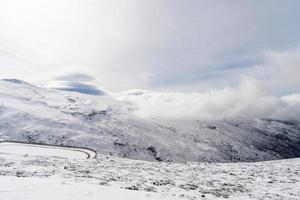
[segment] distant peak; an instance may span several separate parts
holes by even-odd
[[[18,79],[1,79],[4,81],[13,83],[23,85],[32,85],[22,80]]]

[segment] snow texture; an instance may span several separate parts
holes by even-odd
[[[120,199],[125,200],[160,199],[186,199],[190,200],[207,199],[279,199],[295,200],[300,198],[300,159],[294,159],[246,163],[176,163],[138,161],[107,156],[100,156],[96,159],[82,160],[54,157],[6,154],[0,152],[0,200],[13,200],[20,199],[24,200],[45,199],[61,199],[113,200]]]

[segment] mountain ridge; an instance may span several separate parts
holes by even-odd
[[[184,120],[160,118],[140,118],[134,115],[132,111],[137,108],[129,103],[118,101],[111,95],[95,96],[65,91],[53,90],[35,86],[30,84],[24,84],[20,81],[13,81],[1,80],[0,85],[0,141],[10,140],[26,142],[34,142],[59,145],[67,145],[92,148],[101,154],[151,161],[159,161],[182,162],[190,161],[205,162],[221,162],[254,161],[270,160],[282,158],[300,157],[300,123],[296,121],[287,121],[272,119],[203,121],[197,120]]]

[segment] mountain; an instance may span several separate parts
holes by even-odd
[[[18,141],[92,148],[100,154],[152,161],[160,161],[183,162],[189,161],[212,162],[245,161],[258,161],[282,158],[300,157],[300,123],[296,121],[286,121],[270,119],[209,121],[171,119],[161,118],[139,118],[132,112],[136,109],[132,104],[115,100],[113,94],[91,95],[67,91],[54,90],[35,86],[20,80],[12,79],[0,80],[0,141]]]

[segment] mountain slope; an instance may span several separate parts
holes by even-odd
[[[135,106],[115,100],[113,95],[94,96],[64,91],[50,90],[32,85],[19,80],[1,80],[0,85],[0,141],[10,140],[85,147],[94,149],[99,153],[144,160],[171,161],[177,162],[194,161],[219,161],[223,162],[230,161],[256,161],[283,158],[300,157],[300,124],[296,122],[287,122],[275,120],[236,120],[210,121],[158,119],[144,119],[136,117],[133,113]]]

